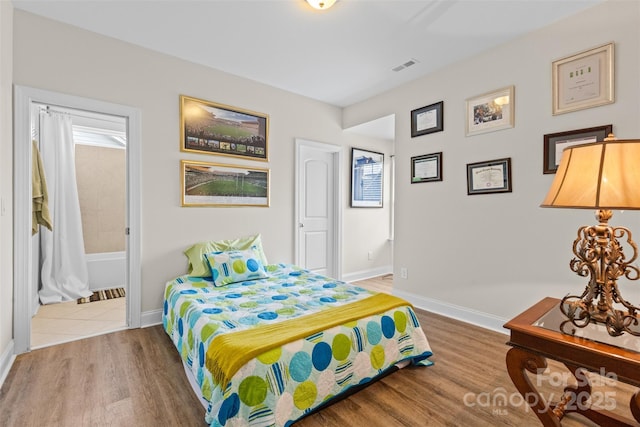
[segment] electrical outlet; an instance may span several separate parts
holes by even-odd
[[[373,258],[373,253],[374,252],[370,251],[368,253],[368,260],[372,260]]]
[[[408,269],[403,267],[400,270],[400,275],[402,279],[407,279],[408,277]]]

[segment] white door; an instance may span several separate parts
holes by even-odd
[[[296,240],[297,244],[296,253],[296,264],[313,272],[335,278],[339,278],[340,274],[339,213],[339,183],[340,179],[339,170],[340,147],[306,141],[297,140],[297,165],[296,169],[297,179],[297,191]]]

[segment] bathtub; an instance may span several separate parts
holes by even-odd
[[[85,255],[87,263],[89,284],[90,290],[94,291],[104,289],[120,287],[125,287],[126,267],[126,252],[111,252],[87,254]]]

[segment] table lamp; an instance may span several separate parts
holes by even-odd
[[[570,269],[582,277],[588,277],[589,281],[582,295],[567,295],[561,300],[560,309],[574,327],[584,328],[591,323],[604,325],[610,336],[620,336],[626,332],[640,337],[639,318],[640,308],[623,299],[618,288],[617,279],[622,276],[630,280],[637,280],[640,275],[638,267],[631,265],[638,257],[638,248],[629,229],[624,227],[614,227],[608,224],[613,210],[640,209],[640,140],[618,140],[610,133],[605,141],[571,146],[564,150],[552,186],[540,207],[584,209],[595,209],[599,225],[583,226],[579,228],[577,237],[573,244],[574,257],[570,262]],[[634,253],[628,258],[624,252],[627,247]],[[626,245],[620,242],[626,239]]]

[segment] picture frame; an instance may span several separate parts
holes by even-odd
[[[350,206],[354,208],[383,208],[383,203],[384,159],[384,154],[377,152],[352,147],[351,154],[351,197]]]
[[[608,104],[615,102],[614,85],[614,42],[606,44],[559,59],[552,62],[552,114],[557,115]]]
[[[466,136],[470,136],[490,132],[506,129],[514,127],[515,111],[515,87],[512,85],[466,99]]]
[[[564,149],[574,145],[603,141],[609,134],[613,132],[611,124],[606,125],[582,129],[553,133],[544,135],[543,142],[543,174],[555,174],[559,165],[562,153]]]
[[[467,194],[470,195],[496,193],[512,192],[511,167],[511,158],[503,158],[501,159],[472,163],[467,164]]]
[[[411,157],[411,184],[428,182],[443,181],[442,172],[442,152],[438,152],[429,154]]]
[[[270,203],[270,169],[253,167],[186,160],[181,160],[182,206],[203,207],[211,206],[222,207],[242,206],[247,207],[268,207]]]
[[[444,131],[443,122],[443,108],[444,102],[442,101],[427,106],[412,110],[411,113],[411,138],[441,131]]]
[[[264,114],[199,99],[180,94],[180,151],[205,154],[229,156],[261,161],[268,161],[268,142],[269,116]]]

